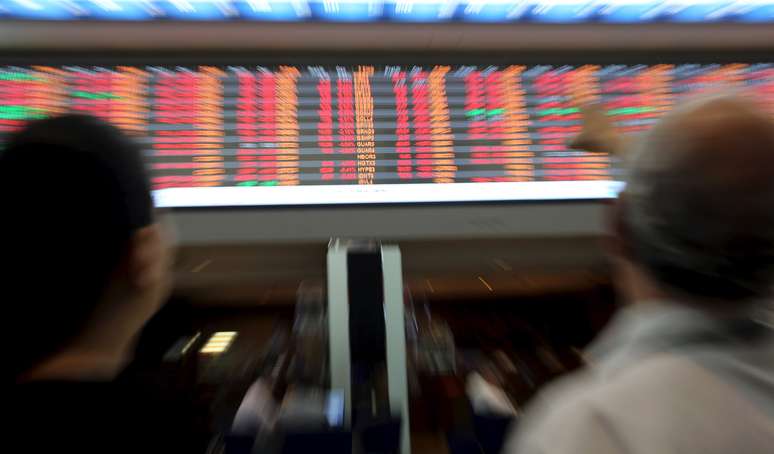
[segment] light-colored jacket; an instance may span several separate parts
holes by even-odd
[[[589,350],[590,366],[550,386],[531,404],[507,441],[503,452],[509,454],[678,454],[692,453],[711,454],[774,454],[774,331],[758,315],[720,319],[687,307],[654,302],[630,307],[621,311]]]

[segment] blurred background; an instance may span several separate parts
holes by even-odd
[[[609,318],[615,306],[615,296],[598,237],[567,238],[422,240],[396,242],[402,250],[410,349],[441,350],[434,358],[409,362],[412,441],[418,452],[446,452],[446,433],[465,422],[465,411],[451,409],[465,388],[467,374],[472,370],[491,370],[494,382],[503,388],[515,408],[522,408],[543,384],[583,364],[582,350]],[[315,332],[298,321],[308,313],[298,301],[298,288],[326,281],[325,243],[289,243],[266,245],[191,246],[181,248],[176,268],[176,289],[174,299],[147,328],[138,360],[153,374],[159,367],[180,378],[186,375],[211,406],[216,426],[228,428],[244,395],[261,371],[275,367],[279,357],[289,352],[291,340]],[[172,362],[168,348],[184,345],[191,336],[199,335],[189,350],[203,349],[208,339],[220,331],[235,331],[239,334],[224,353],[216,355],[188,355],[196,359],[196,366],[186,365],[179,357]],[[440,393],[437,380],[452,380]],[[416,346],[417,338],[426,339],[427,344]]]

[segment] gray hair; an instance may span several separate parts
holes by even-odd
[[[736,96],[722,95],[692,101],[666,115],[639,141],[628,160],[628,181],[622,200],[622,220],[634,259],[666,287],[691,298],[705,300],[757,300],[770,296],[774,279],[774,125],[769,117],[748,100]]]

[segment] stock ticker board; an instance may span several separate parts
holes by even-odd
[[[0,66],[0,136],[23,126],[28,121],[66,112],[79,112],[98,116],[122,128],[141,144],[150,173],[157,205],[170,207],[193,206],[277,205],[583,199],[614,197],[621,185],[618,165],[607,154],[566,149],[567,140],[581,130],[580,105],[599,102],[623,132],[643,131],[682,98],[722,88],[746,89],[770,107],[774,104],[774,64],[768,63],[721,64],[472,66],[146,66]]]
[[[619,23],[660,22],[774,22],[774,0],[389,0],[385,1],[371,0],[0,0],[0,19],[45,20],[117,20],[121,21],[172,20],[206,21],[243,20],[290,22],[303,21],[364,22],[382,21],[395,22],[491,22],[498,23],[521,22],[550,23],[602,22]]]

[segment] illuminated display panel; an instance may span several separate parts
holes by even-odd
[[[459,0],[222,0],[0,0],[0,18],[32,20],[113,20],[128,21],[161,20],[207,21],[238,20],[292,22],[300,21],[361,22],[382,21],[401,22],[491,22],[576,23],[580,22],[625,23],[656,22],[774,22],[774,0]]]
[[[624,131],[634,132],[646,129],[677,100],[709,90],[746,87],[769,106],[774,106],[774,63],[727,64],[436,66],[37,66],[0,66],[0,136],[21,127],[27,121],[69,111],[93,114],[116,124],[141,142],[151,175],[157,205],[168,207],[203,206],[245,206],[586,199],[611,198],[620,187],[619,168],[606,154],[568,150],[564,144],[580,129],[579,105],[598,101]]]

